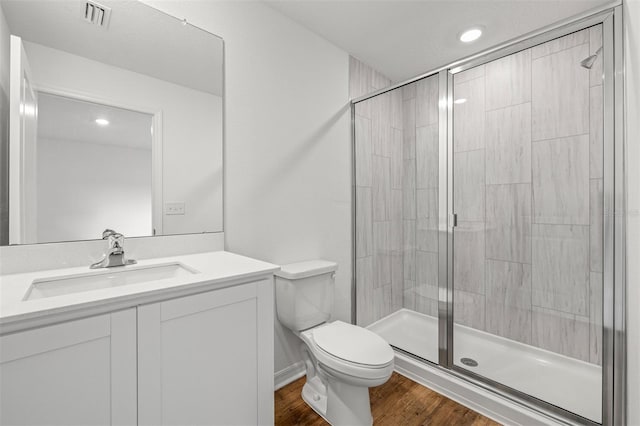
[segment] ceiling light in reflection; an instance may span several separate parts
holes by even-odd
[[[109,121],[103,118],[99,118],[95,120],[95,123],[99,125],[100,126],[107,126],[109,123]]]
[[[454,101],[454,104],[462,104],[467,102],[467,99],[465,98],[459,98]]]
[[[467,30],[463,32],[459,35],[459,40],[465,43],[469,43],[474,41],[478,39],[482,34],[482,29],[479,27],[475,27]]]

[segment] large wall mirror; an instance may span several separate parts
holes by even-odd
[[[29,0],[0,0],[0,245],[98,239],[107,227],[130,237],[222,231],[223,193],[223,40],[216,36],[137,1]]]

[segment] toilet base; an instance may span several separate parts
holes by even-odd
[[[369,396],[369,389],[358,386],[350,385],[330,377],[327,378],[330,384],[326,387],[319,377],[315,376],[307,380],[302,391],[302,398],[312,409],[330,424],[333,426],[368,426],[372,425],[372,420]]]
[[[319,377],[317,376],[310,378],[307,375],[307,380],[302,390],[302,398],[315,412],[328,421],[326,417],[327,403],[327,397],[326,388]]]

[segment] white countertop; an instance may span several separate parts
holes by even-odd
[[[279,266],[223,251],[212,252],[141,260],[135,265],[121,268],[134,268],[171,263],[180,263],[198,272],[192,275],[87,291],[25,301],[23,300],[33,281],[79,274],[108,272],[107,269],[90,270],[88,266],[5,275],[0,275],[0,334],[72,319],[123,309],[145,303],[152,303],[162,300],[247,282],[267,276],[280,269]]]

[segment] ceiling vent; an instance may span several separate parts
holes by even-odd
[[[92,1],[86,1],[84,5],[84,19],[88,22],[97,26],[101,28],[107,28],[109,23],[111,12],[111,8],[104,6]]]

